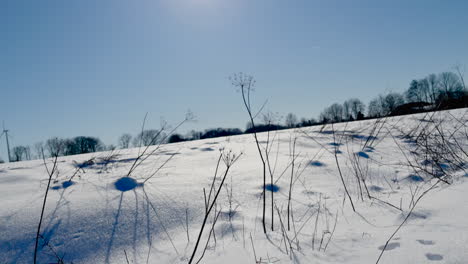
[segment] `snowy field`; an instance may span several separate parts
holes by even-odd
[[[268,187],[266,193],[266,235],[262,226],[263,198],[263,166],[252,134],[179,143],[151,147],[137,162],[138,166],[131,168],[142,148],[96,153],[58,158],[48,195],[39,241],[38,263],[125,263],[189,263],[206,211],[204,192],[211,203],[223,181],[222,186],[208,218],[192,263],[233,263],[376,263],[380,256],[379,263],[468,263],[468,122],[467,109],[447,111],[389,118],[285,130],[258,134],[262,152],[269,152],[266,173]],[[37,229],[49,176],[42,160],[0,164],[0,263],[32,263]],[[240,157],[231,166],[223,183],[228,154]],[[221,152],[225,154],[219,163],[214,190],[209,194]],[[54,159],[46,159],[48,170],[52,170]],[[288,218],[288,200],[291,189],[290,214]]]

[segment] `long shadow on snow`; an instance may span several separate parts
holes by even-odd
[[[35,230],[37,223],[29,224],[30,227],[31,225],[29,239],[19,244],[19,246],[13,241],[9,241],[5,242],[0,239],[0,251],[10,256],[11,260],[11,263],[23,263],[21,258],[21,256],[28,255],[26,252],[31,252],[32,249],[29,249],[29,247],[34,247],[35,239],[35,233],[31,233]],[[60,196],[53,210],[50,214],[45,216],[44,223],[41,229],[41,234],[40,243],[41,247],[45,246],[44,241],[50,241],[50,239],[56,233],[57,228],[61,225],[63,218],[53,221],[55,219],[57,211],[63,206],[67,206],[67,215],[69,218],[69,214],[68,201],[64,197],[64,189],[60,192]],[[5,230],[9,230],[12,234],[16,234],[26,229],[22,227],[10,226],[5,225]],[[10,219],[13,215],[6,218],[5,219],[8,224],[19,222],[17,219]],[[4,256],[0,253],[0,259],[4,260],[9,258]],[[5,233],[1,231],[2,235]],[[24,262],[24,263],[28,263],[28,261]],[[7,234],[4,236],[8,236]],[[68,221],[67,219],[64,220]]]
[[[378,138],[374,136],[369,136],[358,134],[352,134],[351,137],[355,139],[363,140],[364,141],[377,140]]]
[[[370,157],[368,154],[362,151],[358,152],[357,151],[356,155],[363,158],[369,159]]]
[[[114,159],[108,160],[102,160],[96,161],[90,160],[79,163],[78,162],[75,166],[78,168],[82,169],[87,168],[91,168],[95,166],[102,166],[111,164],[116,163],[126,163],[133,162],[137,159],[135,158],[128,158],[126,159],[120,159],[112,160]]]
[[[73,209],[61,210],[62,205],[69,205],[61,197],[52,211],[44,216],[45,223],[41,233],[58,255],[63,256],[66,263],[87,263],[91,260],[97,263],[112,263],[114,254],[119,254],[130,247],[133,249],[133,258],[137,256],[137,245],[148,244],[141,249],[146,251],[154,238],[167,240],[160,222],[163,222],[167,231],[181,224],[174,220],[183,218],[179,211],[166,203],[160,203],[156,201],[151,201],[152,205],[156,210],[149,210],[149,204],[141,194],[134,189],[133,195],[129,192],[122,192],[113,199],[114,203],[108,208],[76,209],[71,216]],[[0,229],[0,259],[8,263],[31,263],[34,247],[37,222],[35,217],[31,218],[26,211],[12,221],[4,222],[5,226]],[[39,250],[39,257],[41,264],[56,261],[51,255],[47,245],[46,247],[41,239]],[[114,204],[117,198],[119,204]],[[154,247],[151,252],[156,253]],[[159,214],[156,219],[155,212]]]
[[[312,161],[308,164],[311,166],[320,167],[324,167],[325,165],[325,164],[319,161]]]
[[[323,130],[321,131],[317,131],[317,133],[330,135],[334,134],[339,135],[343,135],[347,133],[352,133],[355,131],[351,130]]]

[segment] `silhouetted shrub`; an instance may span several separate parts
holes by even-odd
[[[80,154],[91,153],[104,150],[105,146],[99,138],[83,136],[79,136],[71,139],[63,139],[56,137],[47,140],[45,146],[51,157],[57,156],[68,155],[75,155]]]
[[[187,140],[180,135],[178,134],[173,134],[169,137],[168,142],[169,143],[175,143],[184,141]]]
[[[242,134],[242,132],[240,129],[236,128],[218,128],[214,129],[210,129],[206,130],[205,131],[200,137],[200,139],[212,138],[229,136]]]
[[[364,115],[360,110],[357,115],[356,120],[362,120],[366,117]]]
[[[260,124],[256,124],[255,127],[255,129],[251,127],[252,128],[245,129],[247,130],[243,133],[247,134],[257,132],[257,133],[261,132],[272,131],[277,130],[286,129],[286,127],[276,124],[269,124],[265,125]]]
[[[437,110],[455,109],[456,108],[468,107],[468,91],[454,91],[452,92],[442,93],[437,97],[436,102]]]
[[[431,105],[430,103],[424,102],[410,102],[412,103],[408,103],[398,106],[395,110],[394,109],[390,115],[394,116],[397,115],[404,115],[409,114],[422,112],[426,110],[430,109]]]
[[[72,139],[68,139],[64,140],[64,155],[73,155],[80,154],[91,153],[104,150],[104,145],[101,141],[101,140],[95,137],[78,136]]]

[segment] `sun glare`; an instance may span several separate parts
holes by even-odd
[[[193,25],[199,24],[208,25],[214,26],[222,24],[226,14],[235,12],[234,9],[237,4],[233,1],[205,0],[172,0],[170,1],[164,1],[165,9],[181,21]]]

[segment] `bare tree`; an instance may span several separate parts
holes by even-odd
[[[332,122],[339,122],[343,120],[343,107],[341,104],[335,103],[330,106],[324,109],[322,113],[321,114],[321,119],[323,120],[325,119]]]
[[[31,160],[32,156],[31,154],[31,150],[30,146],[25,146],[24,152],[25,150],[24,155],[26,160]]]
[[[140,146],[147,146],[156,145],[162,142],[161,141],[161,140],[166,138],[166,136],[163,131],[154,129],[147,129],[149,130],[144,130],[137,135],[134,139],[132,144],[136,147]]]
[[[33,145],[34,151],[36,155],[36,158],[40,159],[42,157],[42,153],[44,149],[44,144],[41,140],[41,142],[38,142]]]
[[[343,117],[345,120],[349,119],[353,119],[351,112],[351,107],[350,100],[348,100],[343,103]]]
[[[305,118],[301,118],[299,125],[301,127],[311,126],[317,123],[316,119],[312,118],[309,119]]]
[[[430,88],[431,84],[427,78],[424,78],[420,80],[412,80],[408,89],[405,95],[408,102],[429,102],[430,100]]]
[[[79,136],[74,138],[73,137],[73,141],[75,145],[76,145],[78,150],[78,154],[89,153],[95,152],[97,151],[101,151],[105,149],[105,147],[101,140],[99,138],[93,137],[83,136]]]
[[[117,149],[117,147],[115,145],[111,144],[106,146],[103,148],[107,151],[113,151]]]
[[[47,140],[45,146],[48,152],[50,157],[56,157],[62,155],[64,150],[64,140],[57,137],[54,137]]]
[[[200,139],[203,133],[199,131],[192,130],[188,132],[185,137],[186,138],[190,140],[196,140]]]
[[[420,101],[426,102],[430,102],[430,86],[429,81],[425,78],[422,79],[418,81],[418,89],[420,96]]]
[[[386,115],[391,114],[397,107],[405,103],[403,96],[401,94],[397,93],[390,93],[386,95],[383,100],[383,108]]]
[[[359,114],[359,113],[363,113],[365,111],[365,107],[364,103],[360,100],[356,98],[352,98],[344,102],[343,106],[344,116],[345,118],[349,118],[350,116],[354,119],[357,119]]]
[[[397,107],[405,103],[403,96],[401,94],[393,92],[386,95],[380,95],[369,102],[368,111],[368,116],[373,117],[378,117],[390,115]]]
[[[118,143],[119,141],[119,146],[123,149],[125,149],[129,147],[130,142],[132,138],[132,136],[130,134],[126,133],[122,135],[119,138]]]
[[[27,147],[21,146],[14,146],[12,150],[13,157],[13,161],[18,162],[16,161],[21,161],[25,158],[26,148]]]
[[[458,91],[462,89],[462,84],[457,74],[456,74],[452,72],[443,72],[439,74],[439,84],[441,92],[445,93],[446,96],[448,96],[452,93]]]
[[[417,102],[421,101],[419,95],[418,90],[418,86],[419,84],[417,80],[412,80],[408,89],[406,92],[406,97],[409,102]]]
[[[430,74],[424,79],[426,79],[428,84],[429,96],[432,103],[435,103],[437,97],[439,84],[439,80],[436,74]]]
[[[465,66],[463,66],[459,64],[458,64],[454,67],[457,73],[462,85],[463,90],[467,91],[466,90],[466,86],[464,78]]]
[[[293,114],[293,113],[289,113],[286,115],[285,122],[286,127],[291,128],[296,126],[298,122],[297,119],[296,115]]]
[[[368,109],[368,116],[373,117],[379,117],[383,115],[382,112],[383,112],[382,105],[380,101],[380,98],[375,98],[369,102]]]

